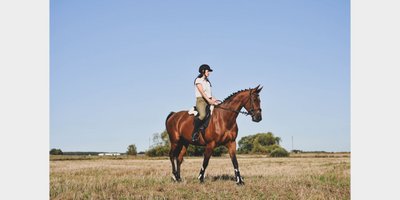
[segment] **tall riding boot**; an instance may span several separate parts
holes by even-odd
[[[199,131],[199,129],[202,124],[202,120],[201,120],[197,117],[195,117],[194,120],[194,129],[192,135],[192,141],[194,142],[198,141]]]

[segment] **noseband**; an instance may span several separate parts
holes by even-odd
[[[250,101],[250,107],[251,107],[248,113],[248,115],[251,115],[253,117],[255,113],[254,114],[255,109],[254,111],[253,98],[253,96],[250,91],[250,97],[248,101]],[[260,108],[255,111],[257,111],[261,112],[261,108]]]

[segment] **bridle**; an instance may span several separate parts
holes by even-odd
[[[250,95],[250,97],[246,103],[243,105],[246,105],[249,100],[250,102],[250,107],[251,107],[249,111],[248,112],[239,110],[239,111],[227,108],[221,107],[218,105],[215,106],[215,108],[219,108],[225,110],[234,112],[240,114],[238,113],[243,114],[247,116],[247,115],[251,115],[253,117],[255,113],[254,114],[255,109],[254,111],[253,98],[253,94],[252,96],[251,91],[249,91]],[[256,110],[261,112],[261,108],[258,109]]]

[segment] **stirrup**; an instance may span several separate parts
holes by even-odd
[[[192,142],[195,142],[199,140],[199,131],[196,131],[192,136]]]

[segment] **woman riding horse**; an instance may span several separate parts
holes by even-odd
[[[200,133],[204,127],[201,126],[204,124],[204,119],[206,115],[206,109],[207,105],[216,105],[217,103],[217,99],[213,97],[212,96],[211,87],[212,87],[210,82],[208,78],[210,74],[213,70],[206,64],[204,64],[199,67],[199,73],[200,73],[197,77],[194,82],[195,86],[196,106],[197,112],[198,110],[199,115],[195,117],[194,122],[194,127],[192,135],[192,141],[194,142],[198,140],[199,131]]]
[[[253,121],[258,122],[262,120],[259,93],[262,88],[256,87],[257,88],[243,90],[236,92],[225,99],[221,104],[217,105],[213,111],[209,124],[204,134],[199,134],[199,139],[196,141],[192,141],[192,132],[194,127],[193,125],[195,118],[193,115],[189,115],[188,111],[172,112],[167,116],[166,123],[166,129],[169,135],[171,146],[169,154],[172,167],[173,178],[177,181],[181,181],[180,172],[180,167],[189,144],[205,146],[204,159],[198,178],[202,183],[204,180],[204,173],[214,148],[221,145],[226,146],[232,161],[236,178],[236,183],[240,185],[244,183],[239,171],[239,168],[236,156],[236,140],[238,133],[238,128],[236,120],[239,113],[243,113],[247,115],[251,115]],[[248,112],[239,111],[244,107]]]

